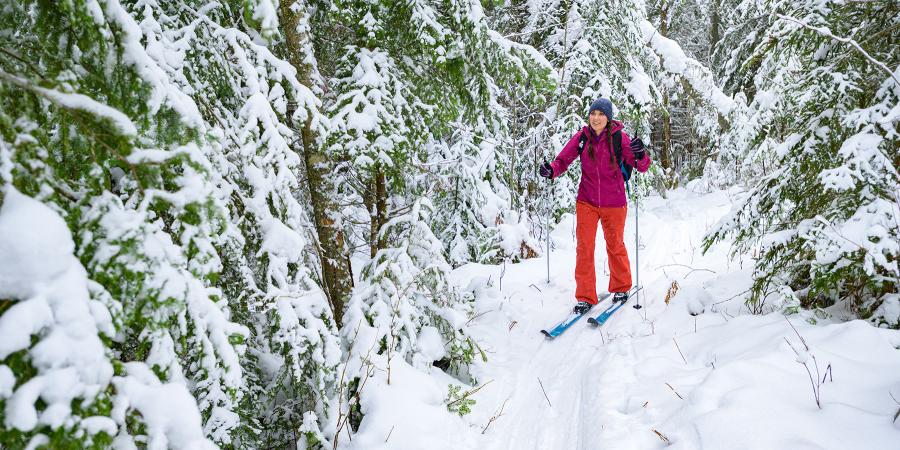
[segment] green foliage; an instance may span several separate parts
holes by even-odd
[[[448,394],[444,401],[449,412],[458,414],[461,418],[462,417],[471,412],[471,408],[476,402],[475,400],[469,397],[473,394],[472,390],[463,392],[461,386],[454,384],[448,384]]]
[[[900,187],[897,171],[897,118],[889,113],[900,97],[896,76],[871,61],[875,59],[892,68],[900,64],[900,56],[871,37],[899,40],[897,4],[874,2],[859,3],[829,2],[827,9],[818,3],[767,1],[764,8],[784,15],[774,15],[763,36],[748,35],[746,45],[753,48],[752,63],[744,67],[746,78],[755,80],[757,118],[733,133],[749,133],[751,152],[771,155],[769,172],[759,179],[735,214],[707,237],[705,248],[731,234],[737,239],[736,253],[758,253],[750,306],[753,311],[765,312],[767,297],[787,285],[800,294],[803,307],[823,307],[841,301],[860,316],[891,327],[900,327],[900,318],[883,316],[890,311],[880,306],[897,303],[900,280],[897,270],[900,235],[897,226],[896,193]],[[829,34],[855,41],[864,50],[833,39]],[[766,99],[779,98],[777,105]]]

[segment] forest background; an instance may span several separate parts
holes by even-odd
[[[748,195],[707,237],[705,245],[734,238],[736,252],[755,256],[754,284],[745,302],[750,313],[822,308],[841,303],[876,326],[900,328],[900,209],[900,129],[900,6],[893,1],[773,0],[483,0],[136,0],[19,0],[0,4],[0,337],[0,447],[121,448],[337,448],[366,420],[359,407],[368,372],[398,357],[421,369],[435,366],[464,381],[473,360],[487,357],[464,326],[473,315],[472,298],[448,282],[449,271],[468,262],[503,264],[546,255],[546,236],[562,215],[573,210],[579,170],[549,184],[537,176],[538,163],[551,158],[584,122],[591,100],[610,97],[628,132],[647,141],[654,168],[631,185],[633,200],[687,184],[709,190],[743,185]]]

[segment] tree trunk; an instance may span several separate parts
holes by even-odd
[[[664,172],[668,172],[672,168],[671,159],[671,150],[672,146],[671,142],[672,136],[671,116],[670,111],[669,96],[665,86],[662,93],[663,109],[663,117],[662,144],[661,149],[660,162]],[[664,37],[668,37],[668,2],[663,0],[660,5],[660,35]]]
[[[297,106],[293,102],[287,110],[287,121],[295,131],[299,131],[302,148],[297,149],[304,157],[307,175],[308,190],[310,194],[319,246],[319,253],[322,269],[322,287],[330,303],[337,327],[340,327],[346,301],[350,295],[353,284],[350,264],[342,229],[333,219],[338,213],[338,205],[334,202],[335,192],[333,185],[328,182],[326,177],[330,175],[329,160],[328,155],[318,147],[316,133],[311,127],[312,114],[308,114],[304,124],[291,124],[291,118]],[[279,10],[279,17],[285,39],[286,58],[297,70],[297,80],[308,87],[313,88],[312,68],[304,57],[312,51],[307,28],[298,27],[306,14],[305,3],[301,1],[282,1]],[[295,4],[301,8],[293,8]]]
[[[378,250],[385,247],[385,240],[378,237],[382,227],[387,221],[387,198],[385,174],[380,166],[376,166],[373,178],[373,184],[374,184],[372,204],[370,207],[370,254],[373,259]]]
[[[709,60],[713,64],[715,60],[713,56],[715,53],[718,43],[721,39],[720,32],[720,26],[721,22],[719,12],[719,6],[720,8],[719,0],[712,0],[711,5],[712,9],[710,17],[710,48],[709,52],[710,56]]]

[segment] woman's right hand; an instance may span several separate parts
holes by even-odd
[[[544,163],[540,166],[539,171],[539,175],[542,177],[550,179],[553,175],[553,170],[551,165],[546,161],[544,161]]]

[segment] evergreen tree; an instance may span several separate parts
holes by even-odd
[[[3,182],[60,209],[74,234],[77,255],[86,268],[92,297],[106,305],[115,328],[100,326],[116,373],[111,381],[120,397],[108,397],[114,408],[101,410],[119,426],[92,429],[87,435],[74,428],[54,431],[49,444],[55,448],[73,440],[89,444],[98,430],[125,442],[147,434],[152,445],[190,446],[171,437],[180,430],[157,428],[167,411],[125,394],[150,396],[169,389],[172,408],[197,411],[197,423],[185,421],[203,444],[205,435],[221,447],[247,448],[292,445],[301,430],[307,443],[327,443],[324,432],[339,354],[336,325],[330,308],[309,267],[317,260],[305,231],[309,228],[302,159],[289,145],[297,136],[287,125],[288,104],[303,105],[293,109],[295,122],[306,116],[327,124],[316,112],[317,96],[296,78],[297,70],[273,52],[279,32],[273,5],[263,2],[206,3],[141,1],[120,5],[117,1],[56,3],[37,2],[4,8],[0,25],[13,32],[3,35],[0,47],[13,57],[1,62]],[[0,437],[13,448],[41,429],[20,428]],[[189,398],[177,397],[180,388]]]
[[[13,364],[18,387],[9,399],[2,440],[4,446],[19,447],[30,441],[52,447],[103,446],[114,436],[120,446],[143,440],[152,446],[171,445],[196,448],[211,446],[200,427],[197,406],[206,418],[218,417],[235,407],[243,381],[239,359],[248,329],[230,320],[220,290],[213,285],[222,268],[215,247],[215,236],[223,230],[225,211],[217,199],[211,177],[212,166],[205,154],[204,123],[194,103],[171,82],[153,56],[153,39],[147,49],[141,44],[142,30],[130,14],[116,1],[99,2],[28,2],[4,6],[0,22],[6,30],[0,43],[7,55],[0,68],[1,121],[5,196],[15,197],[17,190],[57,209],[73,232],[74,252],[88,273],[84,284],[94,300],[106,306],[114,326],[99,326],[115,373],[110,383],[84,390],[75,410],[55,406],[60,399],[52,390],[34,388],[49,381],[42,362],[21,352],[4,355],[4,364]],[[38,422],[13,423],[24,405],[40,409]],[[88,425],[88,414],[110,417],[101,427]],[[174,427],[165,427],[169,414],[184,418]],[[47,329],[37,326],[26,329],[39,336]],[[14,320],[7,310],[2,319]]]
[[[752,108],[761,119],[733,132],[752,136],[750,154],[773,154],[765,175],[754,185],[745,201],[709,236],[706,247],[728,235],[737,236],[737,251],[759,251],[752,294],[749,304],[754,311],[764,311],[770,298],[781,302],[799,297],[804,307],[825,307],[837,302],[876,323],[897,327],[898,277],[898,180],[897,107],[900,90],[897,71],[898,55],[879,41],[897,41],[898,7],[892,3],[796,2],[771,1],[763,6],[772,13],[764,36],[748,35],[746,46],[754,50],[741,75],[754,81]]]

